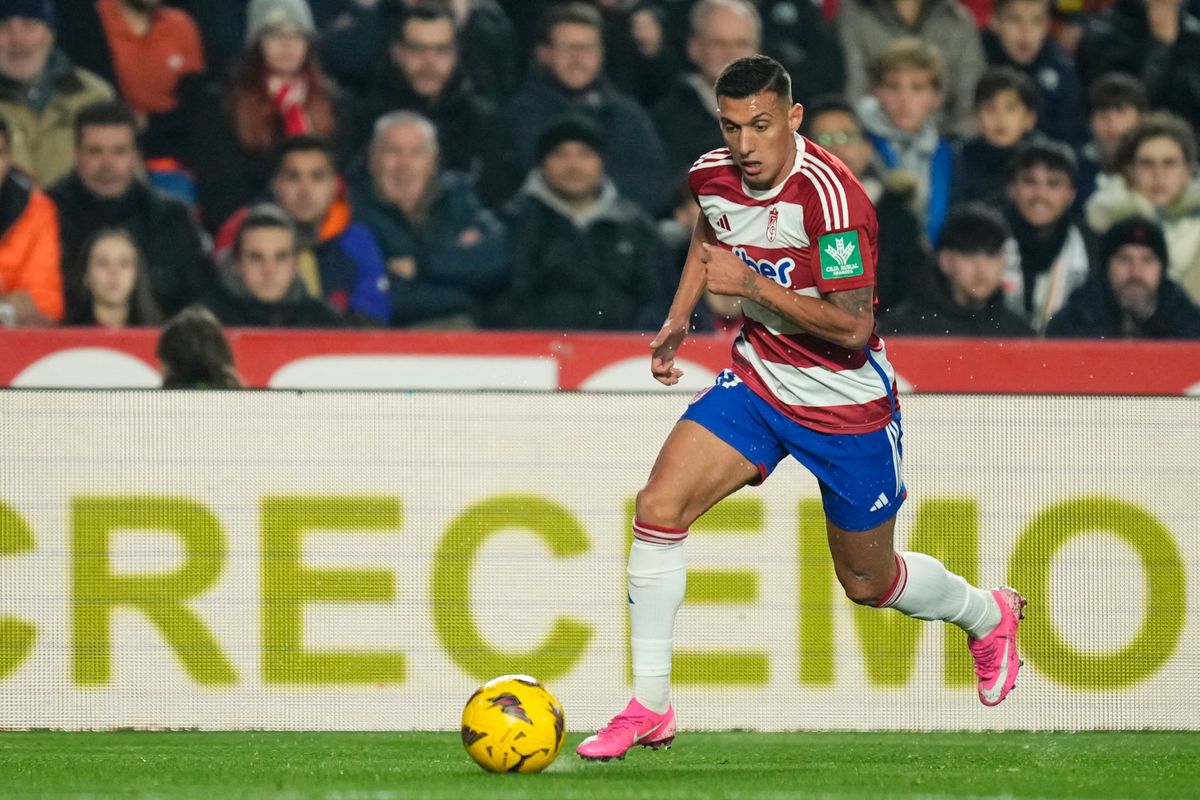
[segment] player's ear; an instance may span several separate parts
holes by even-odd
[[[790,108],[788,112],[788,118],[789,126],[793,132],[798,131],[803,120],[804,112],[804,107],[799,103],[794,103]]]

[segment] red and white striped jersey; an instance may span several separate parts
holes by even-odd
[[[812,296],[876,285],[877,222],[874,209],[858,181],[838,158],[800,135],[796,135],[797,153],[793,171],[776,187],[759,191],[747,187],[727,148],[714,150],[699,158],[691,169],[688,183],[719,241],[753,269],[793,291]],[[826,433],[866,433],[885,427],[893,416],[894,374],[881,339],[874,332],[864,350],[848,349],[819,338],[759,304],[743,299],[744,326],[733,346],[733,370],[755,392],[801,424]]]

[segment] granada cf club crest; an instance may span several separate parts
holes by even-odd
[[[499,707],[503,713],[516,717],[527,723],[532,724],[532,720],[528,716],[521,704],[520,700],[514,695],[509,693],[504,693],[489,699],[492,707]]]
[[[776,238],[778,225],[779,213],[777,208],[772,206],[769,213],[766,231],[766,237],[769,242],[774,242]]]

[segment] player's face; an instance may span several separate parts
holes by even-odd
[[[1001,288],[1004,268],[1004,257],[1002,253],[995,254],[979,253],[969,254],[942,250],[938,256],[939,266],[948,279],[951,295],[959,305],[970,307],[981,307]]]
[[[426,97],[436,97],[443,91],[457,65],[457,50],[453,25],[448,19],[422,20],[413,18],[405,23],[402,40],[392,47],[392,61],[398,65],[417,94]]]
[[[818,116],[816,120],[811,122],[810,138],[842,160],[855,176],[861,176],[867,169],[873,155],[872,143],[866,137],[854,117],[842,111],[826,111]]]
[[[759,35],[753,20],[747,14],[728,7],[716,6],[701,19],[699,26],[688,41],[688,57],[708,84],[714,84],[724,66],[739,58],[753,55],[759,49]]]
[[[575,23],[560,23],[553,28],[549,35],[549,42],[538,46],[537,55],[540,62],[563,87],[571,91],[581,91],[591,86],[599,77],[603,64],[603,49],[600,32],[590,25]]]
[[[942,96],[928,71],[915,68],[901,68],[889,72],[873,90],[887,118],[899,129],[911,132],[919,132],[941,102]]]
[[[547,154],[542,163],[543,178],[554,192],[569,202],[577,202],[597,196],[600,190],[603,179],[603,164],[601,156],[589,146],[577,141],[565,141]]]
[[[111,307],[119,307],[127,305],[132,294],[137,276],[137,253],[132,243],[123,236],[103,236],[96,241],[89,254],[84,277],[84,281],[98,304]]]
[[[1126,244],[1119,248],[1109,260],[1108,269],[1109,283],[1118,304],[1122,309],[1140,318],[1154,306],[1162,276],[1163,266],[1151,248],[1137,244]]]
[[[976,111],[976,120],[980,133],[986,141],[996,147],[1006,148],[1014,146],[1027,133],[1033,128],[1036,122],[1036,114],[1024,104],[1015,90],[1005,89],[983,103]]]
[[[789,105],[786,99],[771,91],[763,91],[745,98],[718,97],[718,115],[723,137],[747,185],[754,189],[767,189],[776,185],[793,165],[796,149],[794,134],[803,119],[803,107],[797,103]]]
[[[128,125],[91,125],[83,128],[75,155],[76,170],[83,184],[95,195],[106,198],[121,197],[133,183],[140,160],[133,131]]]
[[[237,260],[237,270],[250,295],[259,301],[268,303],[277,302],[284,298],[297,274],[297,256],[295,239],[291,231],[280,227],[251,228],[243,233],[241,247]]]
[[[1093,112],[1090,118],[1090,125],[1093,137],[1099,147],[1106,157],[1110,157],[1114,154],[1120,139],[1140,121],[1141,114],[1135,106],[1129,105],[1112,108],[1104,109]]]
[[[317,225],[323,220],[334,200],[337,192],[337,177],[328,156],[320,150],[292,152],[285,158],[272,182],[272,194],[281,207],[295,220],[303,225]]]
[[[1045,3],[1040,0],[1023,0],[1009,5],[993,16],[990,25],[1004,49],[1013,61],[1022,65],[1030,64],[1038,54],[1050,30],[1050,15]]]
[[[1193,175],[1192,165],[1188,161],[1181,146],[1171,137],[1164,136],[1147,139],[1139,146],[1129,170],[1132,187],[1146,197],[1158,208],[1164,208],[1176,201],[1184,192]]]
[[[1075,197],[1075,191],[1069,176],[1062,171],[1049,169],[1044,165],[1039,164],[1020,170],[1010,183],[1008,189],[1009,196],[1021,217],[1033,227],[1040,228],[1054,224],[1067,212]]]

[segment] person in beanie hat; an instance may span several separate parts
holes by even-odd
[[[1152,221],[1138,216],[1118,222],[1106,232],[1100,244],[1100,272],[1074,293],[1062,311],[1051,319],[1047,329],[1047,336],[1091,338],[1200,338],[1200,309],[1179,286],[1167,277],[1168,249],[1162,229]]]
[[[311,39],[315,35],[316,30],[311,10],[305,0],[252,0],[247,10],[246,41],[247,48],[256,43],[265,32],[274,29],[289,27]]]
[[[51,184],[69,171],[73,160],[73,125],[75,116],[84,106],[113,97],[112,87],[95,75],[76,67],[64,52],[55,45],[56,6],[52,0],[0,0],[0,113],[8,122],[12,136],[10,144],[13,163],[43,186]]]
[[[535,149],[539,164],[530,172],[522,189],[504,210],[512,238],[512,278],[506,290],[489,306],[491,325],[504,328],[599,330],[656,330],[670,300],[669,266],[654,221],[628,198],[622,196],[606,172],[602,155],[607,141],[603,131],[590,119],[573,116],[555,118],[536,136]]]

